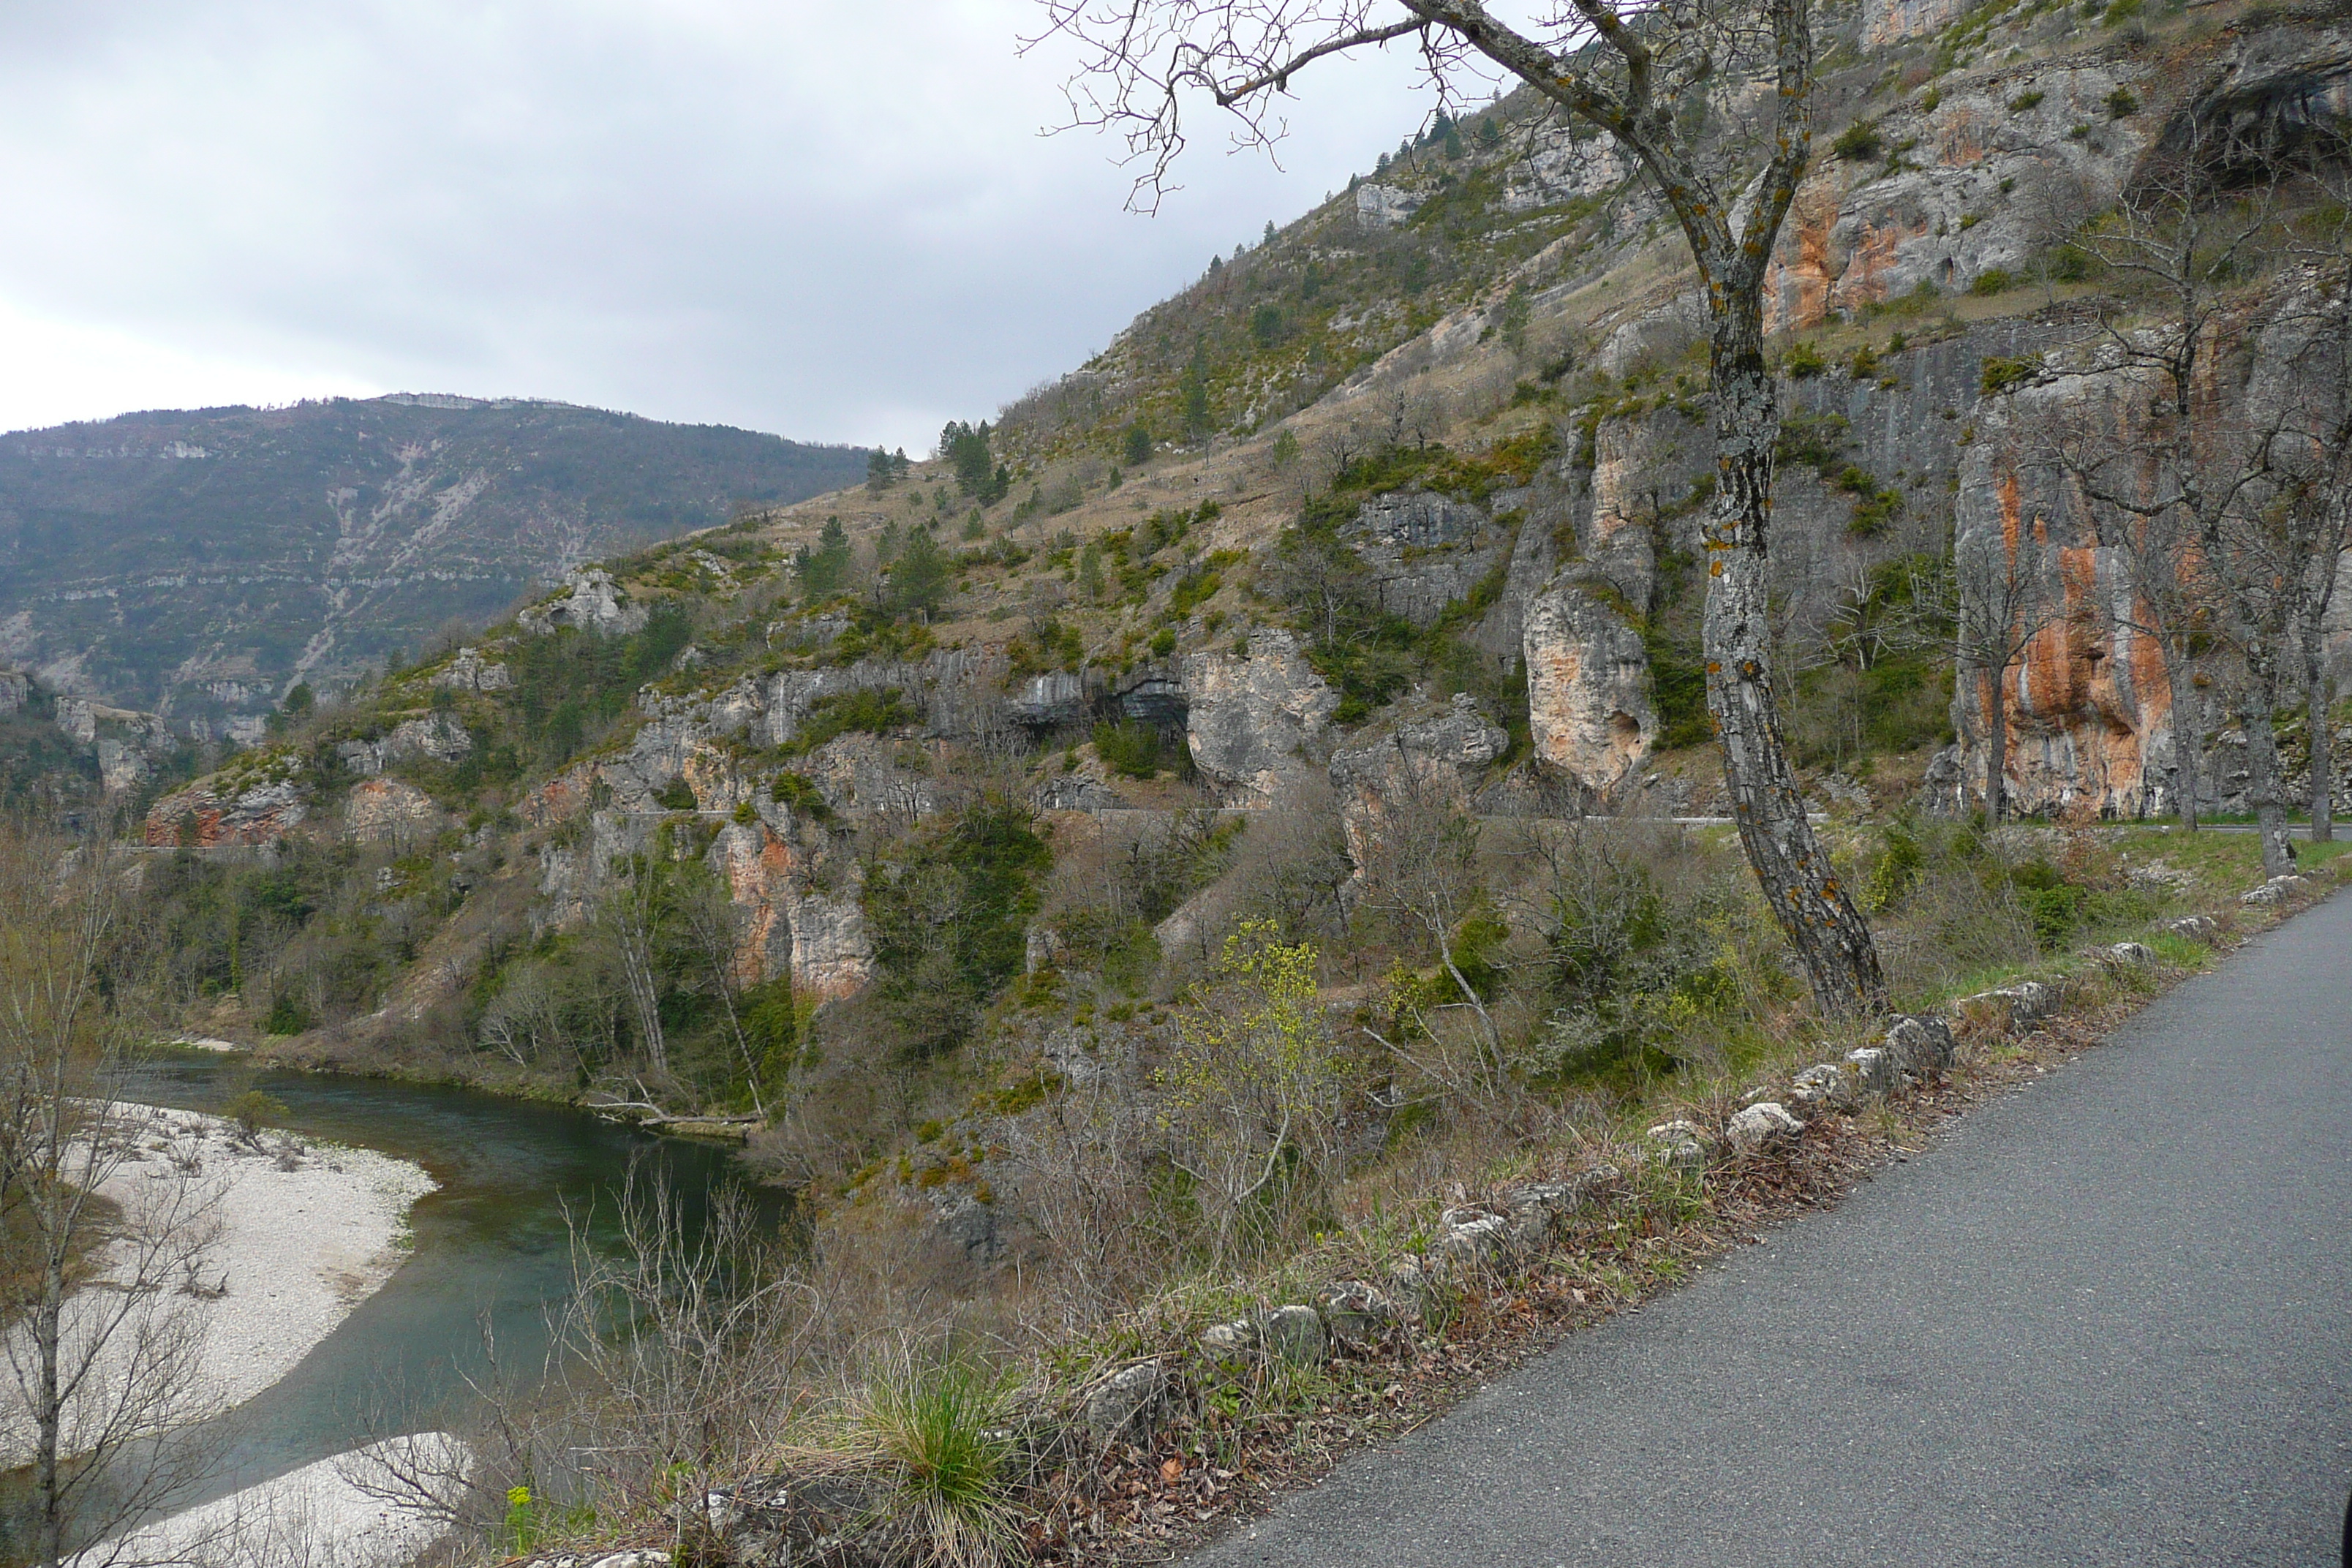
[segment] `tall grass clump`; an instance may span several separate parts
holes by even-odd
[[[908,1352],[887,1358],[849,1401],[848,1438],[856,1457],[883,1471],[892,1495],[886,1508],[905,1534],[917,1561],[955,1568],[988,1568],[1003,1561],[1017,1532],[1005,1482],[1015,1443],[1008,1429],[1012,1393],[1005,1378],[964,1358],[927,1362]]]

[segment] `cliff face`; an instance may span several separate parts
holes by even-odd
[[[2030,382],[1985,403],[1960,468],[1956,552],[1961,562],[2027,563],[2037,583],[2032,615],[2042,622],[2001,689],[2007,717],[2005,788],[2019,810],[2034,813],[2080,811],[2130,818],[2168,814],[2179,807],[2180,747],[2197,745],[2202,810],[2245,811],[2242,733],[2232,739],[2231,690],[2241,675],[2224,649],[2210,652],[2195,671],[2204,724],[2194,738],[2179,733],[2156,615],[2137,593],[2112,511],[2103,522],[2079,479],[2053,453],[2069,437],[2127,455],[2145,447],[2152,406],[2168,395],[2162,379],[2105,342],[2085,341],[2033,360],[2042,368]],[[2341,383],[2311,357],[2326,334],[2340,333],[2342,303],[2319,298],[2294,275],[2214,322],[2198,395],[2225,466],[2235,437]],[[1980,799],[1995,688],[1988,673],[1959,684],[1953,715],[1959,736],[1952,802]],[[2339,592],[2331,609],[2325,657],[2334,680],[2352,675],[2352,610]]]

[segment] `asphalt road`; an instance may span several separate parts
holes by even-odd
[[[2352,1472],[2352,894],[2289,921],[2147,1009],[2113,1042],[1951,1124],[1928,1151],[1890,1169],[1833,1210],[1773,1232],[1644,1310],[1590,1330],[1396,1445],[1351,1458],[1320,1486],[1200,1553],[1196,1564],[1360,1568],[1584,1564],[1743,1568],[1752,1564],[2336,1565]]]

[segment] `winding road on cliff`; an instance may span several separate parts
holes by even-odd
[[[2341,895],[2273,931],[2147,1008],[2109,1043],[1950,1124],[1929,1146],[1828,1211],[1775,1231],[1642,1310],[1592,1328],[1400,1442],[1346,1461],[1324,1482],[1192,1558],[1200,1567],[1387,1568],[1828,1565],[2335,1565],[2352,1470],[2352,895]]]

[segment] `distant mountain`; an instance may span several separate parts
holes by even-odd
[[[196,722],[217,733],[233,717],[264,711],[299,676],[328,683],[378,668],[452,622],[481,624],[574,564],[725,521],[736,502],[786,503],[853,483],[865,476],[866,449],[803,444],[728,426],[675,425],[552,402],[399,395],[370,400],[332,399],[280,409],[234,407],[131,414],[110,420],[0,435],[0,664],[33,668],[52,690],[167,714],[183,731]]]

